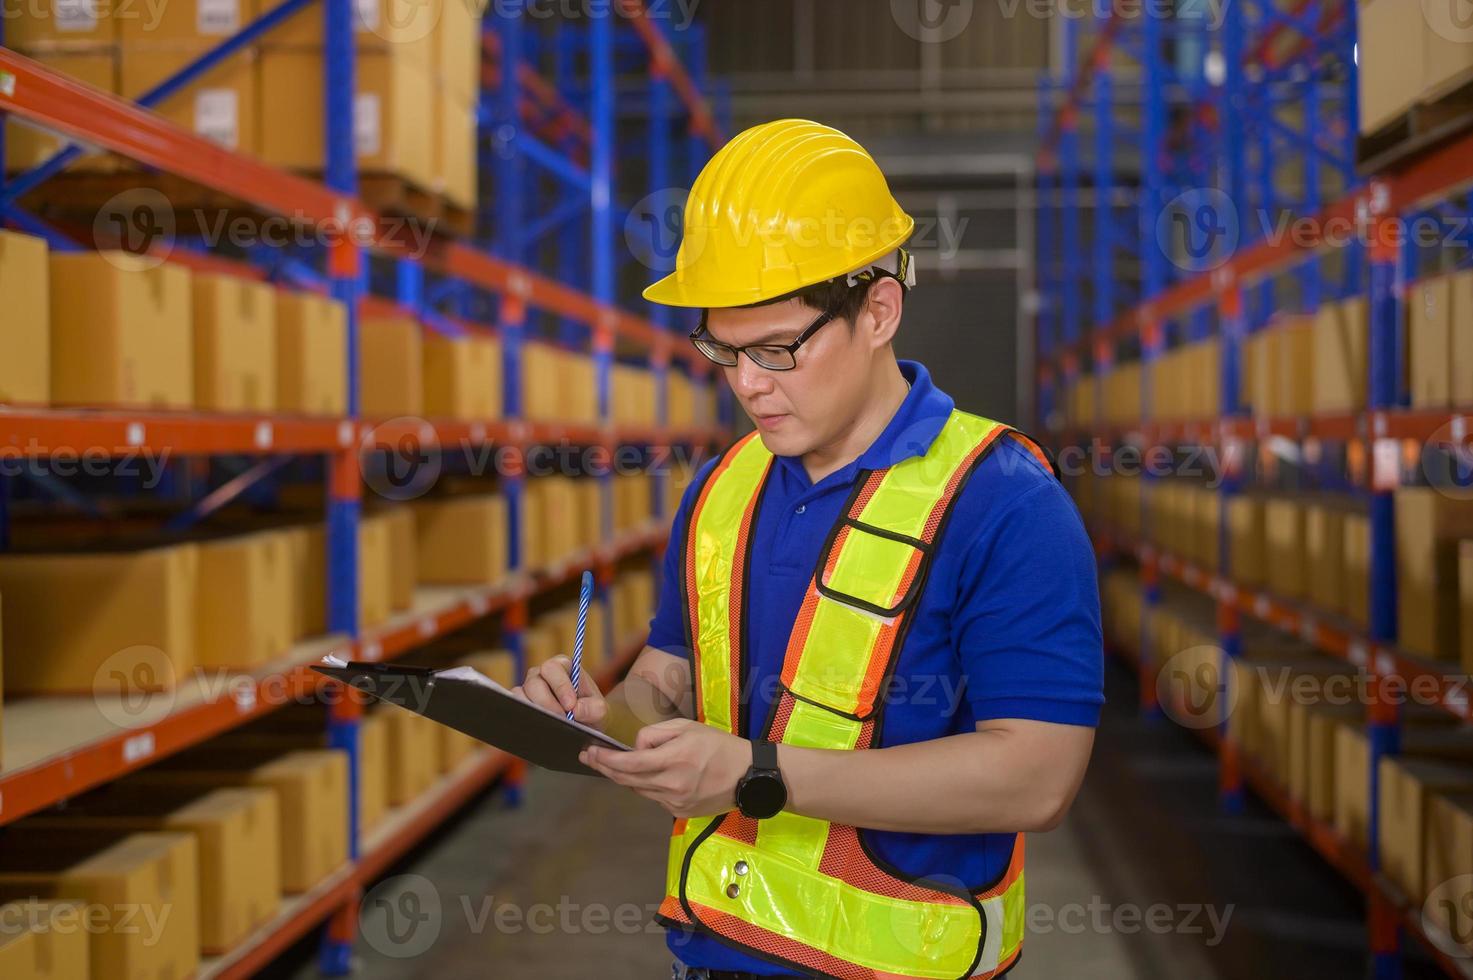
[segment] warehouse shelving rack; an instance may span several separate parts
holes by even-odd
[[[1153,543],[1146,512],[1140,537],[1131,537],[1087,514],[1103,563],[1128,554],[1138,561],[1145,621],[1136,654],[1143,711],[1158,715],[1158,674],[1145,633],[1164,578],[1173,579],[1217,601],[1222,678],[1241,651],[1240,618],[1246,615],[1299,636],[1326,654],[1348,661],[1371,679],[1368,854],[1357,853],[1330,828],[1317,824],[1245,758],[1223,724],[1202,733],[1219,751],[1221,797],[1228,809],[1240,807],[1245,784],[1274,807],[1366,895],[1373,972],[1378,978],[1401,975],[1401,934],[1411,934],[1452,975],[1469,975],[1468,963],[1377,870],[1378,760],[1399,748],[1399,719],[1390,686],[1431,679],[1443,709],[1465,722],[1473,719],[1467,695],[1436,665],[1397,649],[1394,500],[1409,442],[1466,454],[1473,406],[1431,411],[1410,409],[1400,381],[1404,356],[1399,337],[1407,288],[1419,273],[1416,249],[1396,246],[1398,223],[1445,208],[1473,186],[1473,140],[1465,137],[1402,159],[1369,177],[1358,172],[1354,153],[1359,124],[1355,4],[1323,0],[1255,0],[1223,6],[1223,23],[1206,27],[1197,4],[1178,4],[1179,18],[1105,16],[1087,24],[1066,23],[1062,77],[1044,79],[1040,93],[1038,386],[1041,426],[1052,429],[1060,445],[1173,452],[1182,447],[1213,447],[1222,461],[1217,569],[1201,569]],[[1369,502],[1371,540],[1370,629],[1362,634],[1317,611],[1232,581],[1226,502],[1242,488],[1247,453],[1273,439],[1293,441],[1303,451],[1345,446],[1358,492]],[[1278,310],[1312,314],[1323,301],[1367,295],[1369,311],[1367,410],[1335,417],[1271,418],[1250,416],[1238,396],[1243,342],[1255,331],[1274,328]],[[1153,421],[1150,371],[1142,369],[1142,419],[1137,425],[1102,425],[1103,393],[1097,390],[1092,430],[1077,432],[1060,423],[1061,395],[1091,366],[1098,372],[1137,356],[1145,369],[1172,344],[1215,336],[1220,344],[1220,410],[1216,417],[1181,422]],[[1352,244],[1332,254],[1327,239],[1266,234],[1283,215],[1311,218],[1316,229],[1355,228]],[[1176,215],[1210,222],[1193,252],[1161,227]],[[1121,226],[1117,185],[1130,172],[1133,226]],[[1085,169],[1084,119],[1094,120],[1093,168]],[[1093,201],[1092,241],[1086,247],[1079,204]],[[1119,287],[1122,263],[1140,280],[1138,291]],[[1141,149],[1135,166],[1120,153],[1126,139]],[[1298,168],[1297,187],[1285,178],[1284,167]],[[1087,34],[1090,54],[1078,57]],[[1135,112],[1139,129],[1125,130]]]
[[[178,128],[146,110],[306,6],[309,0],[286,0],[133,103],[99,92],[0,46],[0,122],[9,115],[239,200],[261,212],[344,229],[310,264],[264,255],[256,266],[176,247],[166,260],[330,293],[348,309],[348,414],[334,419],[98,410],[22,409],[0,412],[0,452],[36,457],[81,450],[113,456],[144,451],[268,460],[290,455],[323,457],[327,478],[328,636],[300,645],[262,671],[235,677],[225,697],[187,687],[125,728],[93,722],[61,725],[67,705],[47,698],[51,729],[19,764],[0,770],[0,826],[264,714],[282,702],[281,689],[310,693],[319,682],[306,668],[327,652],[368,660],[391,658],[486,616],[501,614],[505,640],[519,654],[530,600],[595,569],[603,601],[617,561],[660,552],[669,534],[655,517],[647,527],[615,535],[606,482],[603,546],[549,568],[528,568],[512,540],[512,578],[491,588],[419,588],[413,609],[374,629],[361,630],[356,609],[362,454],[398,448],[408,436],[420,451],[461,443],[531,446],[565,441],[610,452],[620,446],[671,443],[705,448],[724,437],[731,402],[723,396],[716,424],[677,430],[668,425],[667,372],[672,361],[683,360],[696,378],[713,382],[705,361],[678,338],[666,312],[649,319],[618,307],[615,229],[621,210],[616,195],[616,52],[650,78],[644,101],[649,139],[641,153],[656,191],[677,172],[692,177],[721,136],[720,115],[704,97],[704,36],[695,28],[672,40],[639,0],[628,0],[581,25],[558,24],[554,37],[562,53],[556,85],[545,81],[531,58],[521,9],[486,19],[486,48],[498,58],[499,84],[484,97],[481,117],[482,160],[495,166],[475,242],[436,238],[423,257],[359,197],[351,113],[355,57],[350,0],[323,0],[327,165],[322,183],[279,171]],[[331,705],[330,742],[350,755],[350,862],[338,874],[295,901],[239,949],[203,967],[205,977],[246,977],[326,918],[320,966],[329,976],[348,973],[361,890],[451,811],[500,776],[515,784],[520,765],[496,752],[482,753],[364,842],[359,832],[356,804],[358,703],[341,697]],[[381,313],[409,314],[440,333],[491,331],[503,341],[506,386],[503,416],[482,422],[363,418],[357,386],[358,318]],[[595,352],[601,424],[569,425],[524,420],[519,357],[532,313],[561,318],[564,345]],[[642,353],[657,373],[657,426],[622,426],[611,423],[610,374],[617,342]],[[80,248],[69,236],[18,207],[18,201],[81,154],[75,144],[30,173],[0,181],[0,221],[45,238],[56,251]],[[581,196],[562,201],[530,226],[559,235],[563,247],[556,271],[538,270],[520,206],[538,198],[528,163],[565,178]],[[642,637],[607,637],[616,658],[601,681],[607,687],[642,648]],[[212,495],[211,507],[245,490],[272,467],[259,466]],[[514,530],[520,515],[521,475],[505,479]],[[389,270],[390,289],[371,292],[372,263]],[[574,74],[577,55],[587,57],[587,79]],[[583,85],[588,108],[579,107],[574,82]],[[7,514],[0,499],[0,548]],[[652,510],[665,513],[659,490]]]

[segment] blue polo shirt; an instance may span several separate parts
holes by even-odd
[[[1103,703],[1102,640],[1094,553],[1073,501],[1047,468],[1014,440],[1002,438],[975,471],[957,498],[885,698],[880,747],[925,741],[974,730],[978,721],[1014,718],[1094,727]],[[884,468],[928,449],[952,410],[954,400],[933,385],[923,365],[901,361],[911,391],[883,433],[857,460],[813,484],[798,457],[776,457],[753,533],[748,610],[751,702],[749,738],[760,738],[777,685],[791,629],[825,541],[861,471]],[[1015,834],[939,835],[861,830],[876,854],[904,872],[977,888],[992,884],[1007,868]],[[738,952],[711,937],[671,930],[666,937],[671,951],[689,966],[772,975],[786,972],[779,966]],[[650,646],[688,658],[680,600],[679,548],[673,545],[666,552],[659,604],[651,625]],[[673,528],[683,535],[695,495],[715,465],[709,461],[682,499]]]

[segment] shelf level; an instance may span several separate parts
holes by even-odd
[[[176,691],[127,700],[119,696],[21,698],[6,703],[3,711],[5,766],[0,772],[0,826],[43,809],[257,718],[316,690],[327,681],[307,668],[329,653],[348,659],[381,660],[393,658],[481,618],[577,579],[582,570],[660,545],[669,532],[653,527],[622,537],[599,550],[494,587],[455,589],[420,588],[413,609],[366,633],[356,648],[347,637],[321,637],[298,645],[282,658],[256,671],[203,674],[180,683]]]

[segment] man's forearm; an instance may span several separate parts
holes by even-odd
[[[1093,733],[1086,728],[1062,735],[1066,740],[1083,742],[1083,752],[1051,753],[1035,733],[1002,729],[972,732],[925,742],[868,751],[838,751],[779,746],[779,764],[789,789],[788,811],[871,829],[933,834],[1004,833],[1047,830],[1057,825],[1075,795],[1084,767],[1074,763],[1075,755],[1086,761]]]

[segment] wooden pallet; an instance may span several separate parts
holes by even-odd
[[[1385,172],[1404,160],[1413,158],[1449,141],[1473,128],[1473,74],[1443,84],[1438,90],[1424,94],[1421,102],[1412,106],[1391,122],[1372,133],[1360,135],[1357,145],[1357,165],[1362,177]]]
[[[66,228],[88,243],[104,247],[115,247],[117,242],[91,241],[94,227],[101,237],[109,233],[108,213],[128,207],[127,193],[144,190],[156,191],[168,201],[174,233],[180,236],[217,236],[237,218],[255,221],[261,218],[259,210],[240,200],[170,174],[130,169],[107,172],[62,173],[51,178],[22,199],[21,205],[44,219]]]

